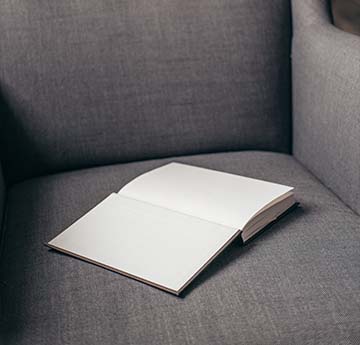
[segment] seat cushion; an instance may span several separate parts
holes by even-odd
[[[6,224],[1,263],[2,333],[6,344],[112,344],[355,344],[360,338],[360,218],[289,155],[249,151],[181,157],[101,167],[36,178],[14,186],[9,192]],[[111,192],[118,190],[137,175],[175,159],[178,161],[295,186],[297,199],[302,205],[247,245],[235,242],[200,275],[180,298],[86,262],[50,250],[42,244],[49,240],[90,209]]]

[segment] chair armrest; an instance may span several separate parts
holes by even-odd
[[[293,155],[356,212],[360,214],[360,37],[355,35],[343,32],[331,24],[330,10],[326,0],[292,0],[293,23],[292,62],[293,90]]]

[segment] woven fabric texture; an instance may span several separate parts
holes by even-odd
[[[360,37],[342,31],[331,25],[327,1],[295,0],[293,4],[294,35],[292,50],[293,104],[293,145],[294,155],[302,162],[356,212],[360,214]]]
[[[241,152],[173,158],[178,161],[291,185],[296,188],[296,198],[302,205],[243,248],[236,241],[199,276],[180,298],[80,260],[51,251],[43,245],[104,198],[141,173],[166,163],[169,159],[142,162],[96,168],[38,178],[17,185],[10,189],[5,238],[5,248],[1,262],[0,277],[3,330],[3,344],[12,345],[82,345],[195,344],[199,345],[320,344],[329,345],[358,344],[360,339],[360,218],[290,156],[282,154],[254,152]]]
[[[288,0],[213,0],[142,0],[138,1],[96,0],[44,1],[40,0],[2,0],[0,14],[0,83],[4,112],[0,136],[5,176],[14,182],[32,176],[83,167],[184,154],[247,149],[259,149],[288,152],[290,148],[290,6]]]

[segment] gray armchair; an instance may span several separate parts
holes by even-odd
[[[317,0],[183,0],[157,1],[73,0],[69,1],[3,0],[0,4],[0,145],[2,165],[0,207],[2,216],[0,271],[0,344],[11,344],[358,344],[360,336],[360,37],[343,32],[332,26],[327,1]],[[179,298],[85,262],[50,251],[43,245],[109,194],[119,189],[137,175],[173,160],[295,186],[300,207],[245,246],[234,242]]]

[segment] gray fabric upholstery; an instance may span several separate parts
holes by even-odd
[[[294,34],[292,50],[293,94],[293,145],[294,155],[300,160],[329,187],[341,197],[343,201],[360,214],[360,37],[341,31],[329,23],[330,19],[325,1],[299,0],[293,0],[293,9]]]
[[[3,142],[5,172],[7,177],[16,180],[35,175],[81,167],[174,155],[244,149],[260,149],[280,151],[289,151],[290,139],[290,6],[288,0],[213,0],[142,0],[138,1],[98,0],[45,1],[40,0],[2,0],[0,14],[0,85],[9,110],[0,137]]]
[[[296,186],[296,195],[302,206],[290,214],[247,246],[242,247],[236,242],[200,276],[181,298],[176,297],[109,271],[67,256],[48,250],[43,244],[69,225],[111,192],[115,191],[140,173],[170,161],[158,160],[95,168],[38,178],[16,185],[10,190],[4,252],[1,269],[4,344],[58,345],[171,344],[223,345],[228,344],[327,344],[359,344],[360,337],[360,218],[290,156],[282,154],[254,152],[246,152],[179,157],[179,161]]]

